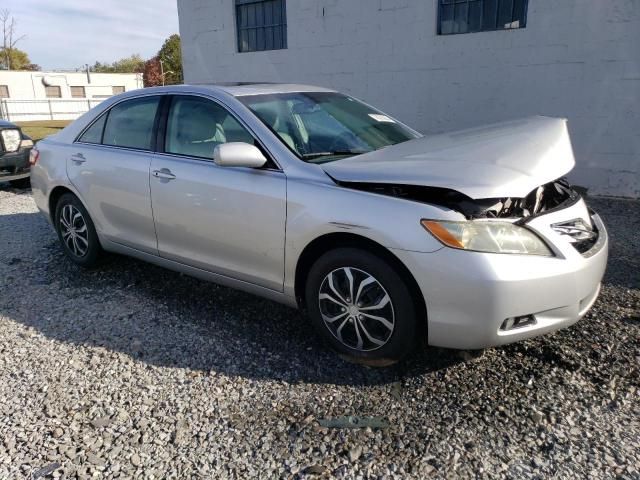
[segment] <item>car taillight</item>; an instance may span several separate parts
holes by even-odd
[[[36,165],[38,161],[40,156],[40,152],[35,148],[33,148],[30,152],[29,164],[32,166]]]

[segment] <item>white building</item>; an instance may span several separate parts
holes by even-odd
[[[143,87],[142,74],[110,74],[78,72],[42,72],[20,71],[0,71],[0,111],[3,118],[14,121],[54,119],[59,120],[75,118],[104,99],[113,95]]]
[[[590,188],[592,193],[640,197],[640,1],[628,0],[336,0],[178,0],[186,83],[203,83],[241,81],[275,81],[311,83],[342,90],[382,108],[424,133],[447,131],[511,118],[540,114],[568,118],[578,164],[570,180]]]

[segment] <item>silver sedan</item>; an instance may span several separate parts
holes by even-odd
[[[72,261],[87,268],[97,265],[104,251],[128,255],[207,280],[254,293],[304,310],[321,336],[337,351],[357,361],[382,364],[398,361],[424,339],[432,346],[477,349],[521,340],[569,326],[582,317],[596,300],[607,261],[607,233],[602,222],[564,178],[575,164],[565,119],[535,117],[445,134],[423,136],[391,116],[349,96],[311,85],[258,85],[162,87],[126,93],[107,100],[56,135],[39,142],[31,154],[33,192],[38,207],[55,228],[64,251]]]

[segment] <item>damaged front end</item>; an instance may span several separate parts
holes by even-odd
[[[376,183],[344,182],[336,181],[339,185],[349,188],[396,197],[419,202],[433,204],[449,208],[462,214],[469,220],[487,218],[500,218],[523,219],[539,215],[557,209],[569,206],[577,202],[581,197],[580,193],[569,184],[565,177],[540,186],[523,198],[506,197],[502,198],[473,199],[457,191],[445,188],[411,185]]]
[[[471,205],[464,204],[467,208],[461,212],[469,219],[482,218],[517,218],[522,219],[536,216],[554,210],[567,207],[577,202],[581,197],[580,193],[573,188],[565,177],[540,186],[523,198],[515,198],[511,197],[494,199],[471,200]]]
[[[443,188],[414,185],[375,183],[343,182],[335,181],[344,187],[436,205],[461,213],[467,220],[494,219],[505,219],[520,225],[525,224],[543,214],[570,207],[578,202],[582,197],[584,190],[578,187],[572,187],[564,177],[540,186],[522,198],[507,197],[501,198],[473,199],[455,190]],[[592,248],[599,238],[599,231],[590,221],[578,218],[551,225],[553,230],[564,237],[579,253],[584,254]]]

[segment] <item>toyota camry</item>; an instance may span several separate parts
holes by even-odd
[[[463,349],[478,349],[518,341],[570,326],[584,316],[598,296],[607,259],[608,241],[603,222],[565,178],[575,164],[566,119],[531,117],[454,132],[424,136],[393,117],[348,95],[320,87],[278,84],[239,84],[222,86],[171,86],[130,92],[110,98],[55,135],[39,142],[30,157],[33,192],[37,205],[56,230],[62,248],[71,261],[84,267],[95,267],[105,251],[131,256],[174,270],[275,300],[302,309],[320,334],[338,353],[360,362],[393,363],[409,353],[422,339],[434,346]]]

